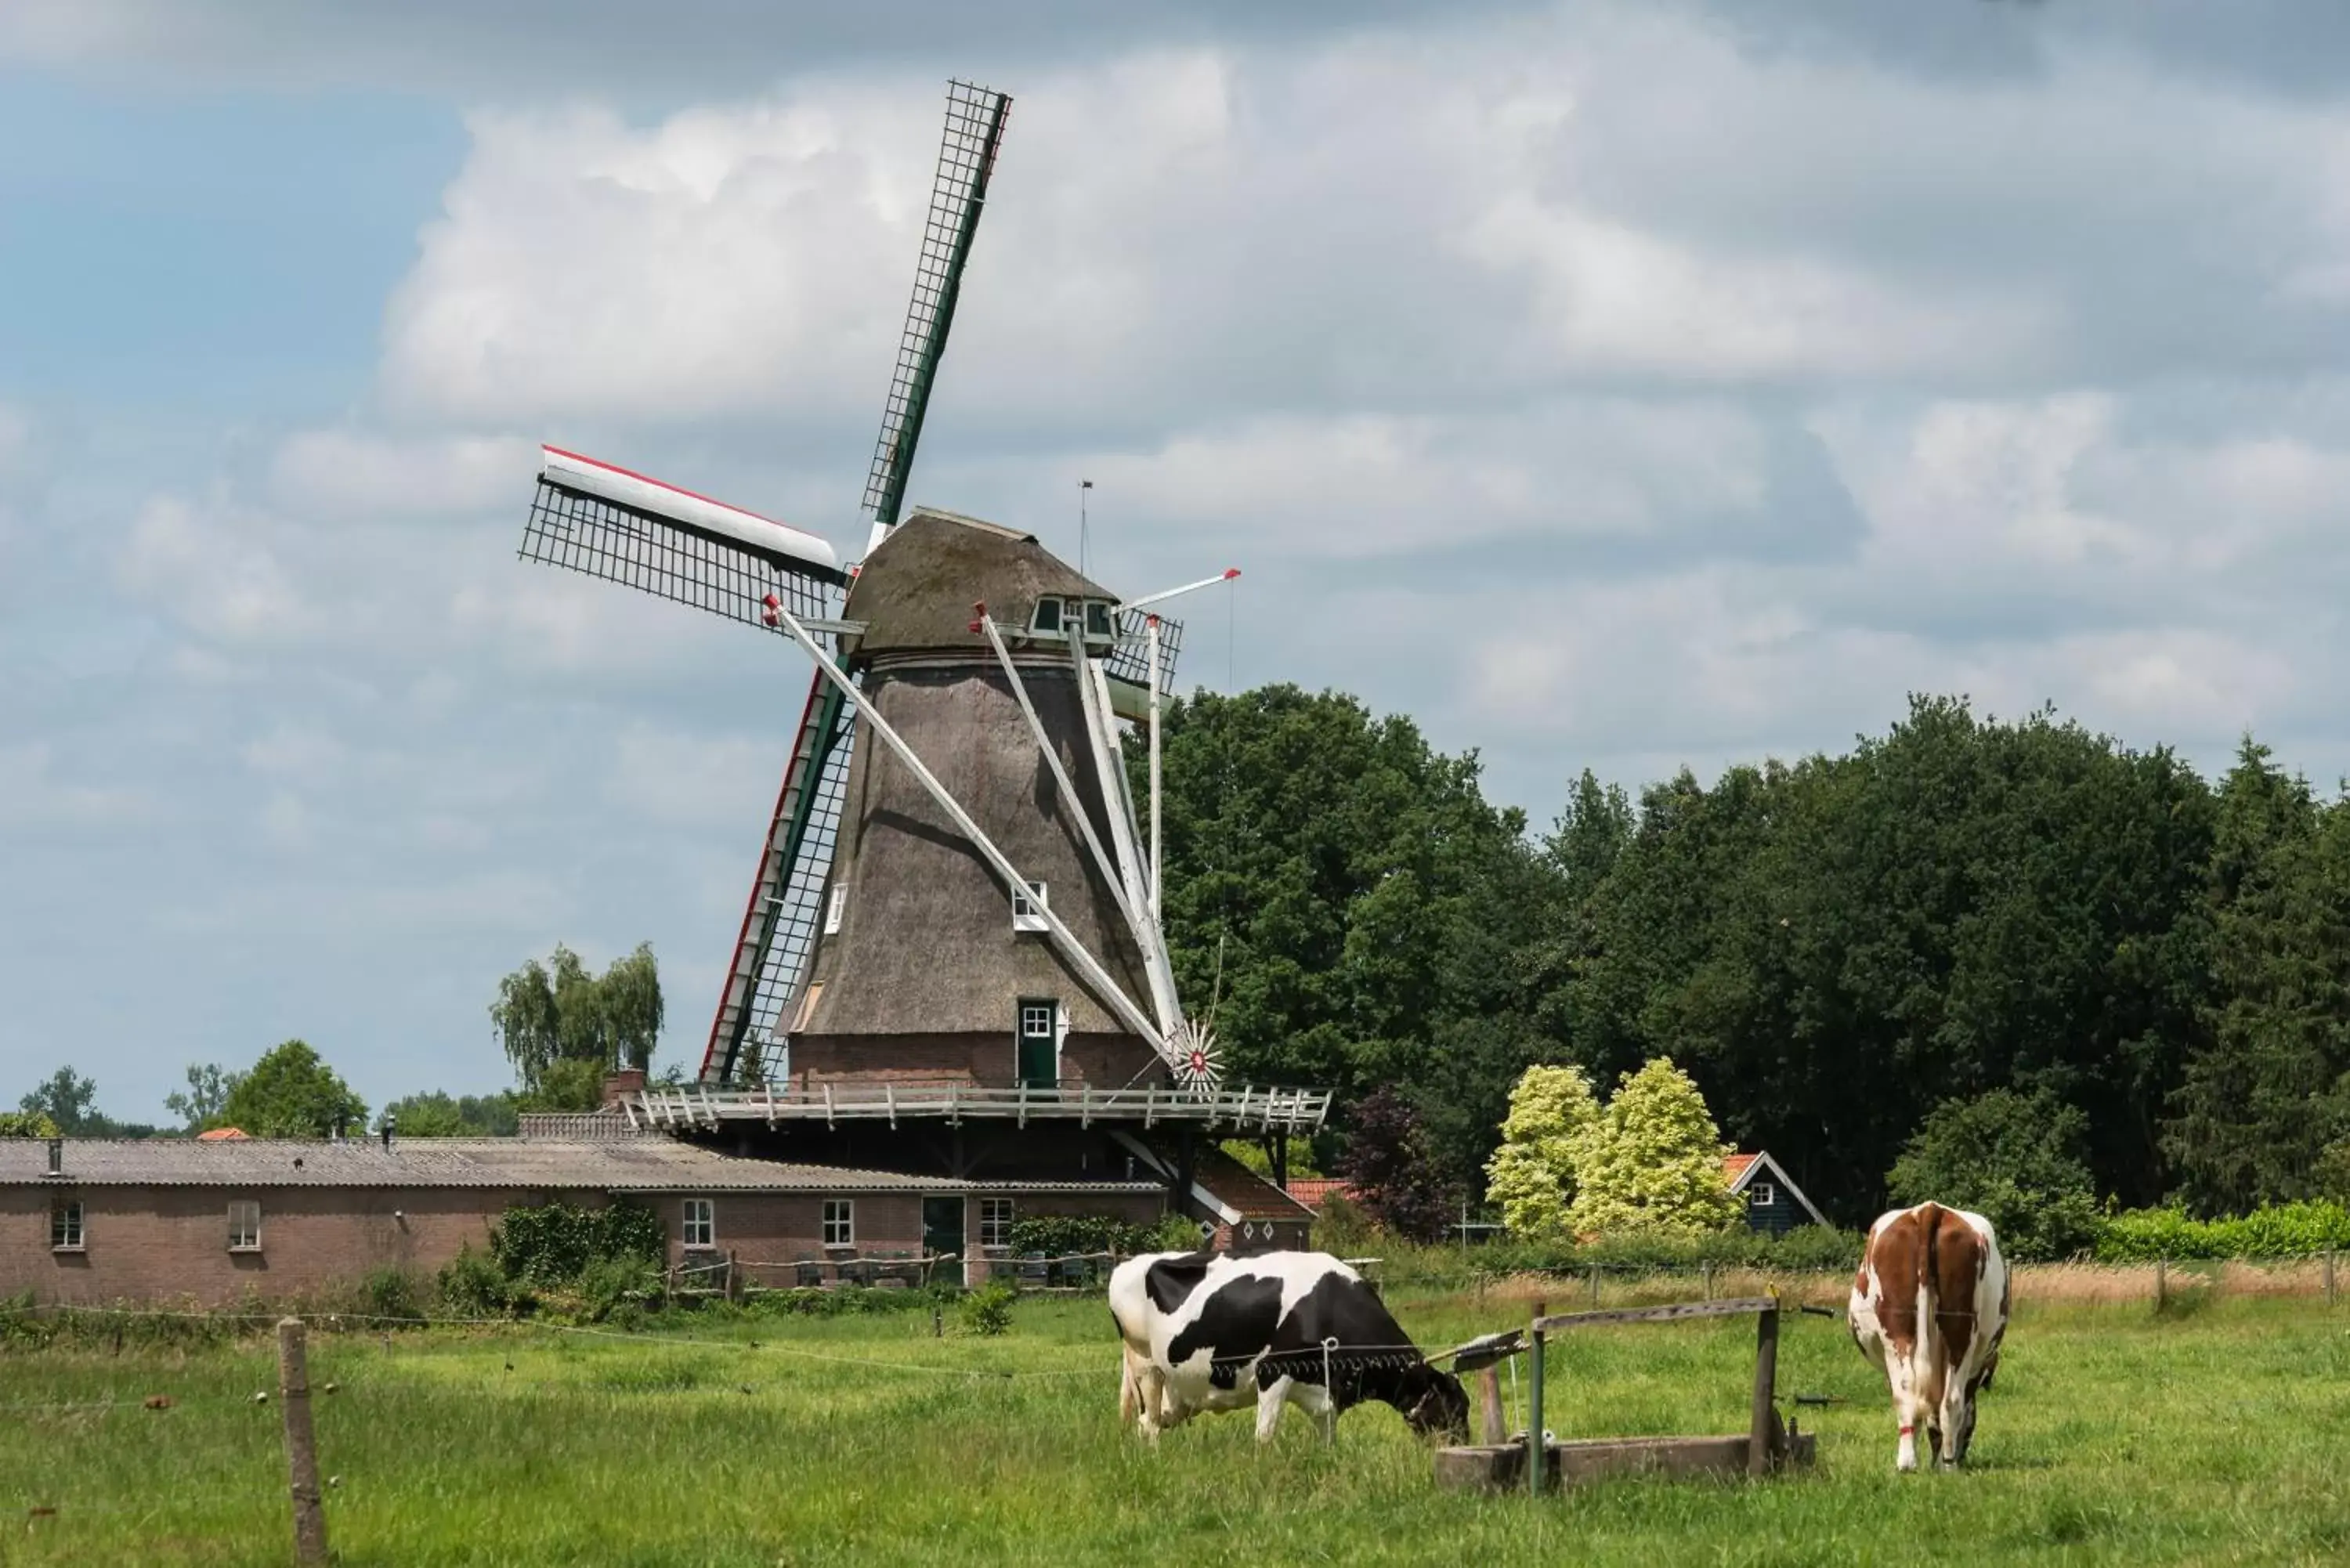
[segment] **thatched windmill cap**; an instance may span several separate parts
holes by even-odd
[[[883,654],[927,650],[987,651],[985,636],[972,629],[973,603],[984,603],[997,623],[1008,628],[1027,627],[1039,598],[1049,596],[1114,602],[1118,596],[1080,574],[1044,548],[1034,535],[953,514],[919,508],[864,560],[842,614],[864,626],[849,657],[858,662]]]

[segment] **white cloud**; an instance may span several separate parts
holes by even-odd
[[[151,497],[139,511],[117,560],[118,580],[159,612],[204,637],[233,644],[277,643],[298,640],[328,626],[327,607],[298,590],[268,538],[263,520],[232,508],[205,508],[174,494]]]
[[[161,804],[146,790],[117,784],[87,783],[59,776],[54,744],[38,740],[0,748],[0,826],[122,826],[153,818]]]
[[[326,520],[359,515],[440,514],[515,511],[527,495],[537,457],[537,443],[523,439],[485,436],[405,439],[354,429],[302,431],[287,439],[274,458],[270,485],[276,501],[287,509]]]

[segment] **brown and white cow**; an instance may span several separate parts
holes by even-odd
[[[1898,1469],[1909,1472],[1918,1467],[1915,1431],[1923,1423],[1939,1462],[1956,1467],[1966,1456],[1974,1424],[1976,1395],[1992,1380],[2009,1314],[2009,1276],[1991,1222],[1980,1215],[1931,1203],[1887,1212],[1872,1225],[1849,1303],[1848,1324],[1858,1346],[1886,1372],[1898,1424]]]

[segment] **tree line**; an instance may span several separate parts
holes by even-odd
[[[1970,1147],[2037,1147],[2080,1174],[2080,1200],[2230,1212],[2342,1189],[2350,1177],[2350,813],[2248,738],[2228,773],[2209,782],[2166,746],[2138,751],[2043,711],[2006,722],[1976,714],[1964,699],[1917,697],[1900,721],[1839,754],[1732,766],[1709,786],[1687,771],[1632,795],[1583,773],[1546,833],[1482,797],[1477,756],[1438,753],[1407,717],[1375,717],[1351,697],[1278,686],[1175,703],[1165,720],[1166,920],[1184,996],[1205,1001],[1236,1076],[1334,1087],[1344,1109],[1315,1154],[1335,1164],[1367,1107],[1367,1158],[1408,1147],[1431,1185],[1481,1196],[1513,1086],[1530,1065],[1575,1065],[1603,1085],[1664,1056],[1688,1074],[1740,1148],[1768,1148],[1832,1219],[1865,1221],[1898,1186],[1896,1167]]]

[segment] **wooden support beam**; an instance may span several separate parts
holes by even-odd
[[[1757,1356],[1752,1407],[1747,1471],[1750,1477],[1760,1478],[1769,1471],[1776,1456],[1773,1428],[1776,1418],[1774,1405],[1775,1366],[1778,1340],[1779,1314],[1774,1303],[1773,1309],[1757,1314]]]

